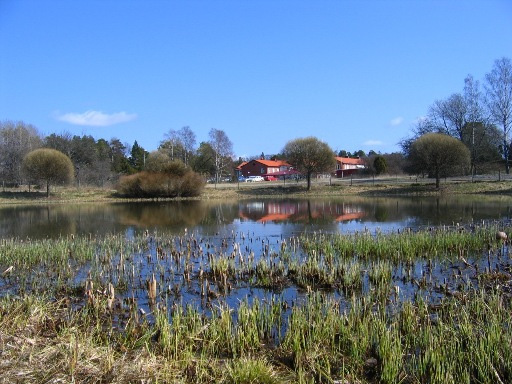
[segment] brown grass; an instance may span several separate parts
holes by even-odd
[[[410,177],[393,178],[341,179],[326,179],[314,181],[311,191],[307,191],[304,182],[287,181],[285,185],[282,181],[271,182],[207,184],[200,195],[192,199],[217,200],[254,198],[305,197],[378,196],[431,196],[477,194],[488,195],[512,195],[512,179],[505,179],[502,175],[502,181],[490,178],[473,182],[468,178],[458,178],[443,180],[440,188],[436,189],[433,181],[428,179],[418,179]],[[82,202],[108,202],[131,201],[143,201],[144,199],[127,199],[116,196],[116,190],[107,188],[81,187],[56,187],[52,189],[51,196],[47,199],[44,192],[29,190],[27,186],[16,188],[6,189],[0,192],[0,204],[36,204]],[[158,198],[164,201],[168,198]]]

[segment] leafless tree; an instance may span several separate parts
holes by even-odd
[[[509,160],[509,140],[508,138],[511,126],[512,118],[512,65],[509,58],[504,57],[495,61],[492,71],[486,75],[486,81],[485,88],[486,92],[485,101],[489,111],[492,121],[501,127],[503,134],[503,153],[505,161],[507,175],[510,171]]]
[[[215,165],[215,179],[217,183],[223,171],[232,161],[233,151],[233,146],[231,141],[223,130],[212,128],[209,132],[209,143],[214,151],[215,159],[214,163]]]
[[[195,133],[191,130],[189,126],[185,126],[178,131],[179,138],[183,146],[184,151],[183,155],[183,162],[188,166],[190,155],[194,151],[196,143],[196,137]]]
[[[444,133],[462,140],[462,133],[463,129],[466,124],[467,108],[464,98],[460,93],[455,93],[445,100],[438,100],[431,106],[429,115],[431,119],[438,128],[438,131]]]
[[[42,141],[39,133],[33,125],[27,124],[21,121],[16,122],[10,121],[0,122],[0,175],[2,182],[6,182],[12,184],[20,184],[22,181],[22,163],[25,155],[35,149],[41,147]]]
[[[474,79],[472,75],[468,75],[465,79],[464,92],[464,99],[466,106],[466,114],[465,139],[462,139],[470,149],[471,155],[471,173],[474,174],[477,163],[484,162],[478,160],[491,159],[493,152],[497,152],[497,146],[494,146],[496,129],[493,125],[489,123],[489,120],[485,113],[483,96],[480,90],[480,85],[478,81]]]
[[[179,159],[188,165],[191,156],[195,150],[196,140],[196,136],[189,126],[185,126],[178,130],[170,129],[165,136],[165,140],[162,141],[159,148],[168,151],[169,155],[172,160]]]
[[[166,135],[165,133],[165,140],[163,140],[160,144],[160,148],[162,149],[166,149],[169,151],[169,155],[172,161],[175,157],[175,153],[177,149],[177,146],[181,145],[179,138],[178,130],[170,129]]]

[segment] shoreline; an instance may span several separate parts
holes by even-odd
[[[248,183],[234,183],[206,184],[200,196],[189,198],[123,198],[115,195],[115,189],[90,187],[56,187],[48,199],[44,192],[38,191],[28,191],[27,187],[5,190],[0,192],[0,205],[26,205],[80,203],[110,203],[164,201],[193,200],[223,200],[227,199],[240,200],[254,198],[324,198],[350,196],[373,197],[425,197],[432,196],[467,195],[512,196],[512,179],[500,180],[483,179],[473,181],[469,178],[456,178],[444,180],[439,189],[435,189],[435,182],[431,179],[420,179],[405,177],[398,178],[382,177],[350,180],[340,179],[325,179],[315,180],[310,191],[306,190],[305,182],[289,182],[285,184],[280,181],[274,182]]]

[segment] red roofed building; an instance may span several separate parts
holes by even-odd
[[[263,176],[286,171],[290,171],[291,165],[285,161],[277,160],[268,160],[257,159],[241,163],[236,169],[239,176],[249,177],[250,176]]]
[[[336,177],[340,178],[348,176],[366,168],[366,165],[363,159],[359,158],[339,157],[335,157],[336,161],[336,167],[335,174],[336,172]]]

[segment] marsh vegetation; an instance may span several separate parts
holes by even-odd
[[[150,230],[100,235],[70,235],[52,239],[2,239],[0,246],[1,285],[0,322],[2,345],[2,372],[25,382],[60,381],[93,382],[105,381],[188,382],[286,382],[411,383],[508,382],[512,379],[510,332],[511,265],[507,241],[495,239],[498,231],[510,232],[508,222],[483,221],[465,226],[459,225],[390,231],[364,230],[346,234],[314,232],[287,237],[263,237],[250,232],[221,232],[208,236],[184,228],[180,233]]]

